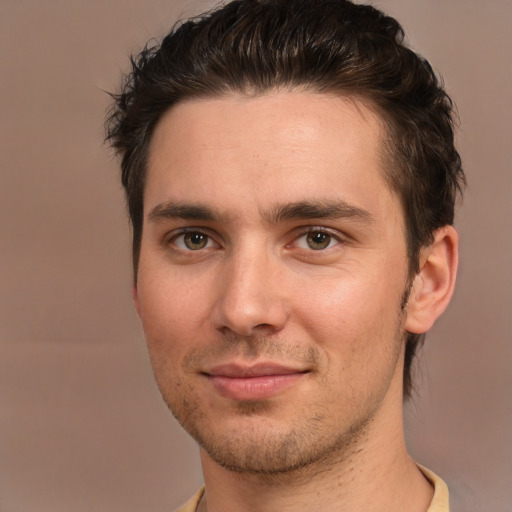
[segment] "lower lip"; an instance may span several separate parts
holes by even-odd
[[[291,373],[293,374],[274,375],[251,377],[239,377],[211,376],[208,377],[213,386],[220,395],[231,400],[244,401],[253,401],[267,399],[273,397],[296,383],[305,376],[305,373]]]

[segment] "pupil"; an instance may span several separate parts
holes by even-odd
[[[321,249],[326,248],[329,244],[330,240],[330,236],[328,234],[320,232],[313,232],[308,237],[308,241],[311,248],[316,249]]]
[[[206,244],[206,236],[200,233],[189,233],[185,238],[185,242],[186,244],[189,249],[199,249],[203,248]]]

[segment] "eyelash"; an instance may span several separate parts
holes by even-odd
[[[212,243],[215,243],[213,237],[206,233],[202,230],[197,228],[187,228],[189,229],[182,230],[178,233],[166,239],[166,245],[173,245],[177,249],[184,252],[194,252],[209,248],[208,246]],[[176,242],[182,238],[182,245],[186,245],[186,239],[187,235],[198,235],[206,238],[206,245],[195,250],[193,249],[183,247],[179,247]]]
[[[306,239],[305,243],[309,246],[307,247],[302,247],[302,249],[309,251],[318,252],[322,252],[332,248],[338,245],[343,243],[343,239],[339,235],[335,234],[323,227],[312,226],[308,229],[295,238],[292,244],[296,246],[301,239]],[[318,234],[323,236],[328,237],[328,242],[326,247],[319,247],[315,248],[310,246],[306,238],[311,235],[318,235]],[[322,244],[323,240],[317,242]]]
[[[285,246],[291,249],[295,248],[312,253],[320,254],[336,246],[344,243],[344,239],[337,234],[333,233],[324,227],[311,226],[293,238],[291,243]],[[218,247],[221,245],[216,243],[213,237],[200,228],[187,228],[172,236],[166,239],[165,245],[173,245],[176,250],[186,253],[198,252],[212,248],[212,243]],[[326,247],[313,247],[309,244],[313,241],[308,241],[307,237],[311,235],[320,235],[328,237]],[[205,239],[205,245],[194,249],[190,248],[186,240],[187,235],[191,236],[196,235]],[[316,243],[321,244],[325,241],[320,238]],[[300,247],[300,242],[303,238],[304,246]],[[202,240],[196,240],[199,242]]]

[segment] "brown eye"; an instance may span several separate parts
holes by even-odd
[[[331,236],[327,233],[320,231],[312,231],[306,235],[306,240],[308,247],[314,250],[320,250],[325,249],[330,246],[331,240]]]
[[[202,233],[198,232],[190,232],[183,235],[183,242],[186,247],[190,250],[199,250],[205,248],[207,245],[209,240],[208,236]]]

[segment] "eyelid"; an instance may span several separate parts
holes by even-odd
[[[329,246],[325,249],[321,249],[315,250],[311,248],[302,250],[308,250],[314,252],[324,252],[340,244],[346,243],[351,237],[335,229],[320,225],[307,225],[293,229],[293,239],[285,246],[288,248],[295,248],[297,240],[312,233],[317,232],[324,233],[332,238],[336,243]],[[224,247],[222,241],[219,242],[220,236],[209,228],[194,226],[187,226],[178,228],[166,233],[162,240],[162,245],[166,246],[173,245],[177,250],[187,252],[198,252],[212,247],[207,247],[194,251],[189,249],[187,250],[178,247],[173,243],[178,237],[186,235],[188,233],[199,233],[204,235],[209,238],[209,243],[212,242],[218,247]]]
[[[199,252],[212,248],[207,246],[201,249],[194,250],[182,248],[177,246],[174,242],[178,238],[190,233],[196,233],[204,235],[208,238],[208,243],[212,242],[216,247],[221,247],[221,244],[219,243],[215,234],[212,234],[211,230],[203,227],[188,226],[175,229],[165,235],[163,239],[163,245],[167,247],[172,245],[174,249],[184,252]]]
[[[288,247],[295,245],[298,240],[312,233],[317,232],[323,233],[333,238],[337,243],[333,245],[329,245],[326,249],[321,249],[315,250],[311,248],[307,249],[304,248],[304,250],[321,253],[347,241],[348,237],[344,235],[338,231],[331,228],[324,226],[312,225],[301,228],[298,228],[297,233],[290,244],[288,244]]]

